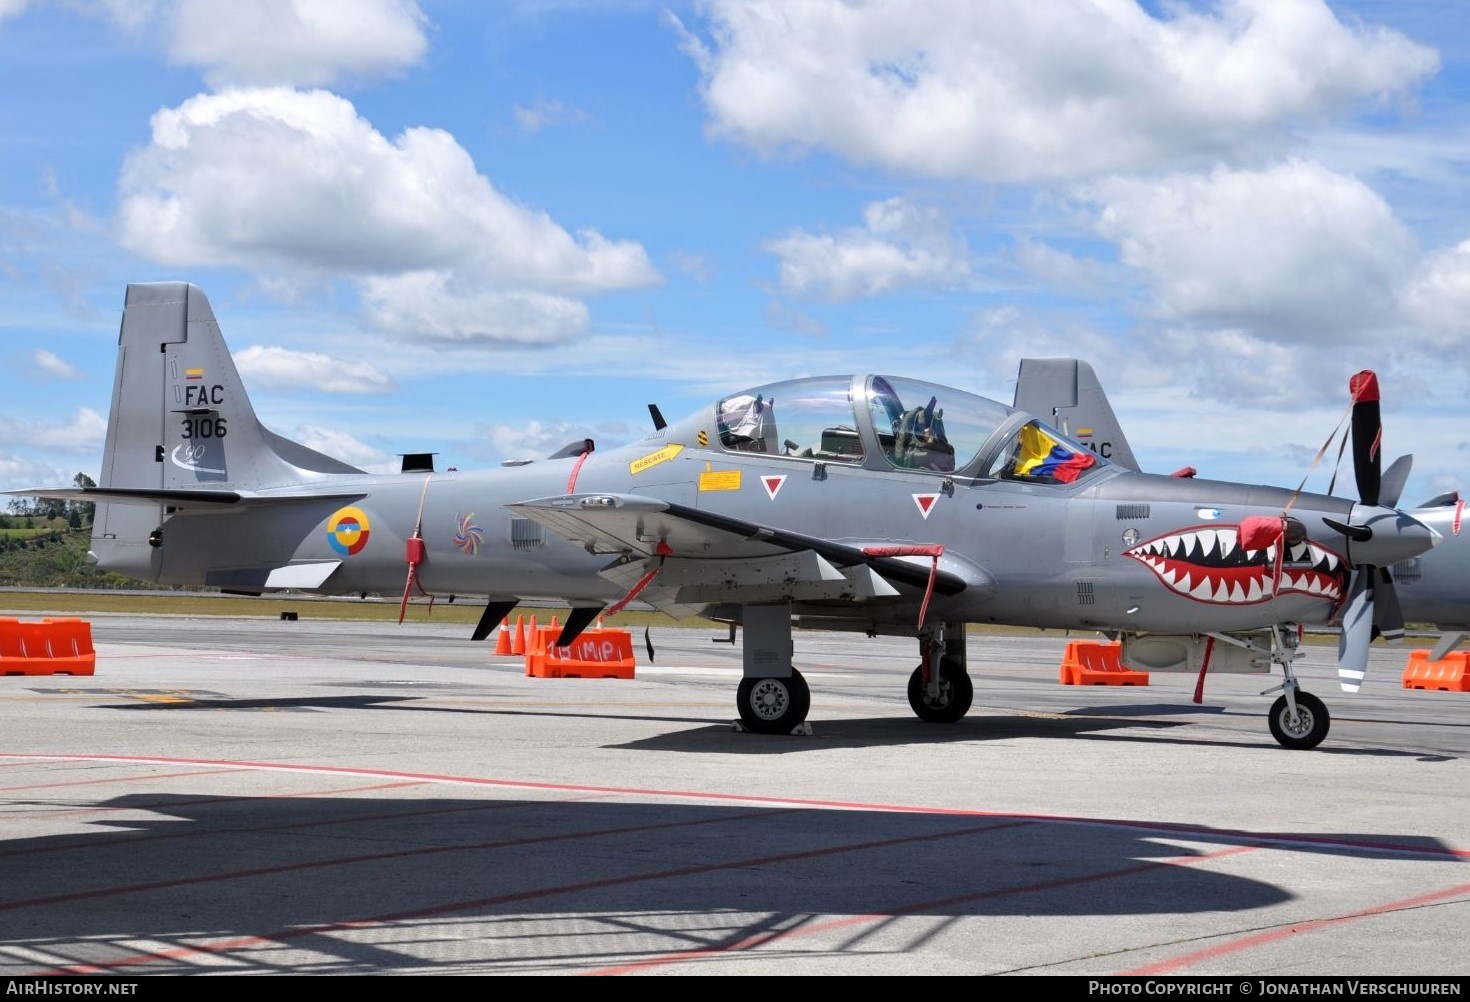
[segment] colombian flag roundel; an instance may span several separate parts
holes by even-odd
[[[328,519],[326,528],[328,543],[334,551],[343,556],[357,555],[366,545],[370,534],[370,524],[367,515],[356,507],[346,507],[336,512]]]

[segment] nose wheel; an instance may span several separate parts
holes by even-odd
[[[1268,719],[1269,728],[1273,736],[1283,747],[1301,750],[1314,748],[1326,737],[1330,724],[1330,716],[1324,703],[1317,696],[1298,690],[1295,694],[1296,713],[1292,713],[1292,708],[1286,696],[1279,697],[1272,706]]]

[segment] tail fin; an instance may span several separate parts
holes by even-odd
[[[274,434],[259,423],[204,293],[195,285],[173,282],[128,285],[120,336],[118,361],[100,486],[184,488],[231,487],[248,490],[296,483],[313,473],[361,473],[357,469]]]
[[[100,567],[147,579],[157,579],[158,551],[148,540],[171,510],[198,504],[218,506],[262,489],[312,483],[325,475],[363,472],[269,431],[258,421],[203,290],[189,283],[169,282],[127,286],[109,420],[96,497],[121,499],[97,504],[92,551]]]
[[[1095,373],[1088,363],[1076,358],[1023,358],[1020,363],[1014,402],[1016,408],[1038,416],[1060,431],[1117,465],[1136,471],[1140,469]]]

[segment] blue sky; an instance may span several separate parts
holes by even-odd
[[[1467,335],[1470,331],[1470,5],[1457,0],[1134,2],[1127,0],[772,0],[765,2],[284,0],[0,0],[0,489],[63,485],[99,470],[124,290],[128,282],[190,280],[206,290],[262,421],[274,430],[367,469],[395,469],[401,452],[432,452],[460,470],[545,455],[586,436],[608,449],[649,431],[648,403],[672,419],[744,386],[803,375],[880,371],[953,385],[1009,402],[1020,357],[1076,354],[1094,364],[1145,468],[1326,490],[1337,452],[1310,463],[1345,416],[1350,375],[1373,368],[1383,384],[1386,458],[1415,454],[1405,503],[1467,486]]]

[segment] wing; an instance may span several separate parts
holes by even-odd
[[[660,610],[679,617],[697,615],[701,606],[725,602],[917,602],[932,585],[934,595],[983,597],[994,591],[994,581],[982,568],[951,554],[925,555],[891,555],[892,541],[875,541],[871,546],[850,542],[837,542],[639,495],[585,494],[531,500],[507,506],[593,553],[605,553],[616,557],[601,575],[629,589],[653,569],[658,572],[641,597]]]

